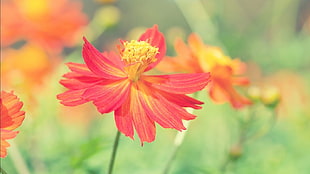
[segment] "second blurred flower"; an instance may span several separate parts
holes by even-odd
[[[195,34],[191,34],[188,39],[188,46],[181,40],[176,40],[175,45],[175,49],[177,56],[173,58],[166,58],[158,65],[159,70],[167,72],[171,71],[180,72],[189,72],[193,73],[210,72],[211,74],[211,85],[209,91],[210,97],[214,102],[219,103],[230,102],[234,108],[240,108],[252,103],[249,100],[241,95],[234,89],[234,85],[243,86],[248,84],[249,82],[247,78],[238,76],[243,73],[245,68],[245,64],[238,59],[232,59],[224,54],[220,48],[207,45],[204,45],[200,38]]]

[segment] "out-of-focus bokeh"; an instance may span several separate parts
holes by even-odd
[[[25,119],[16,138],[8,141],[12,145],[8,149],[8,157],[1,159],[1,167],[9,173],[31,174],[72,173],[76,174],[93,173],[106,173],[108,167],[114,139],[117,130],[114,122],[113,113],[101,115],[91,103],[75,107],[67,107],[60,104],[55,96],[65,90],[58,82],[66,71],[65,62],[83,62],[81,51],[84,36],[101,51],[117,51],[115,45],[119,44],[119,39],[137,39],[144,30],[156,24],[166,37],[167,55],[172,57],[176,55],[174,48],[175,39],[179,38],[186,42],[189,35],[193,32],[200,36],[205,44],[219,47],[232,58],[238,58],[247,64],[246,75],[250,80],[250,85],[246,88],[236,88],[240,93],[252,99],[253,105],[239,109],[233,109],[229,103],[221,104],[214,104],[205,90],[193,95],[204,102],[203,109],[194,112],[198,117],[192,121],[181,146],[170,169],[170,174],[218,174],[222,173],[255,174],[290,174],[294,173],[307,174],[310,170],[310,108],[310,0],[158,0],[154,1],[136,0],[2,0],[1,8],[1,90],[12,91],[24,102]],[[158,126],[156,140],[141,147],[138,137],[134,140],[121,136],[114,172],[118,174],[128,173],[141,174],[163,173],[174,146],[175,130],[165,129]],[[162,73],[159,69],[150,73]]]

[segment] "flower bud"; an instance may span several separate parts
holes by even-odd
[[[250,86],[248,89],[247,94],[249,98],[250,99],[252,100],[250,101],[256,102],[260,101],[261,93],[261,89],[257,86]]]
[[[236,159],[240,157],[241,156],[243,152],[242,147],[240,144],[235,144],[237,145],[232,146],[230,150],[229,154],[232,159]]]
[[[280,93],[278,89],[279,88],[277,88],[273,86],[267,86],[269,87],[265,87],[262,91],[261,98],[262,103],[266,106],[271,108],[275,108],[278,104],[280,100]]]

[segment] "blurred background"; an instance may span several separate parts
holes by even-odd
[[[12,91],[25,103],[23,109],[26,113],[26,117],[15,140],[9,140],[11,146],[8,150],[8,157],[1,159],[1,166],[9,173],[33,174],[68,173],[80,174],[89,173],[106,173],[108,167],[114,139],[117,130],[114,123],[113,113],[101,115],[91,103],[75,107],[63,107],[55,97],[66,90],[58,83],[62,75],[69,71],[63,63],[70,62],[83,62],[81,53],[82,37],[84,36],[101,51],[115,50],[120,39],[137,39],[145,29],[157,24],[165,36],[168,49],[167,55],[175,56],[173,44],[176,38],[182,38],[185,42],[189,34],[196,32],[206,44],[221,47],[227,55],[233,58],[239,58],[248,65],[246,75],[251,81],[250,87],[263,85],[277,87],[281,97],[279,104],[274,108],[267,107],[262,103],[256,103],[252,106],[237,110],[232,108],[228,103],[219,105],[212,102],[205,90],[197,93],[197,98],[205,102],[202,109],[193,112],[199,117],[192,121],[184,140],[177,152],[169,173],[174,174],[226,173],[253,174],[269,173],[276,174],[307,174],[310,170],[310,106],[310,0],[159,0],[155,1],[131,0],[2,0],[1,8],[1,90]],[[175,130],[164,129],[157,125],[157,133],[156,140],[141,147],[137,136],[134,141],[122,135],[114,169],[114,173],[154,174],[163,173],[174,148]],[[249,138],[240,144],[240,139],[245,133]],[[255,117],[249,121],[248,116],[254,113]],[[239,89],[245,93],[248,89]]]

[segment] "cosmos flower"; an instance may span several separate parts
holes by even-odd
[[[21,92],[31,100],[34,101],[35,96],[46,86],[46,82],[48,78],[57,67],[61,61],[60,57],[56,55],[49,54],[41,47],[35,44],[31,43],[27,43],[18,49],[7,48],[2,50],[1,70],[2,74],[1,75],[2,84],[1,85],[3,89],[15,89],[16,92]]]
[[[73,46],[76,42],[76,34],[83,29],[87,22],[86,15],[81,12],[82,7],[80,3],[72,2],[68,0],[4,0],[1,7],[3,14],[10,14],[1,16],[1,42],[2,46],[7,46],[17,41],[25,39],[35,43],[53,52],[59,52],[65,46]]]
[[[11,146],[10,145],[6,140],[15,138],[18,133],[18,131],[12,131],[21,125],[23,121],[25,116],[25,112],[20,110],[22,108],[23,104],[13,93],[13,92],[9,93],[4,91],[1,91],[0,105],[1,111],[1,122],[0,126],[1,130],[1,153],[0,157],[3,158],[7,156],[7,147]]]
[[[162,71],[166,72],[167,71],[196,73],[209,72],[211,73],[211,81],[210,85],[209,92],[211,98],[215,103],[219,103],[230,102],[234,108],[240,108],[251,103],[248,99],[239,94],[234,88],[235,85],[239,86],[243,86],[248,84],[249,82],[247,78],[238,76],[244,72],[245,68],[245,64],[238,59],[232,59],[224,54],[220,48],[207,45],[204,44],[199,37],[195,34],[191,34],[188,39],[188,46],[181,40],[177,40],[175,43],[176,57],[167,57],[159,64],[157,68]]]
[[[57,96],[65,106],[76,106],[91,101],[96,106],[98,111],[103,114],[114,111],[115,122],[118,130],[127,136],[133,139],[135,129],[142,143],[154,141],[156,131],[155,122],[165,128],[172,128],[181,131],[186,129],[181,120],[190,120],[195,118],[196,116],[187,112],[183,107],[189,107],[200,110],[202,102],[185,95],[201,90],[209,83],[209,73],[184,74],[162,75],[146,75],[144,73],[150,70],[161,61],[166,52],[165,40],[163,34],[158,31],[157,24],[150,28],[136,40],[127,41],[121,40],[121,45],[118,44],[119,54],[108,52],[101,53],[84,38],[84,44],[82,54],[86,64],[68,63],[67,65],[71,71],[64,75],[64,79],[59,82],[69,90]]]

